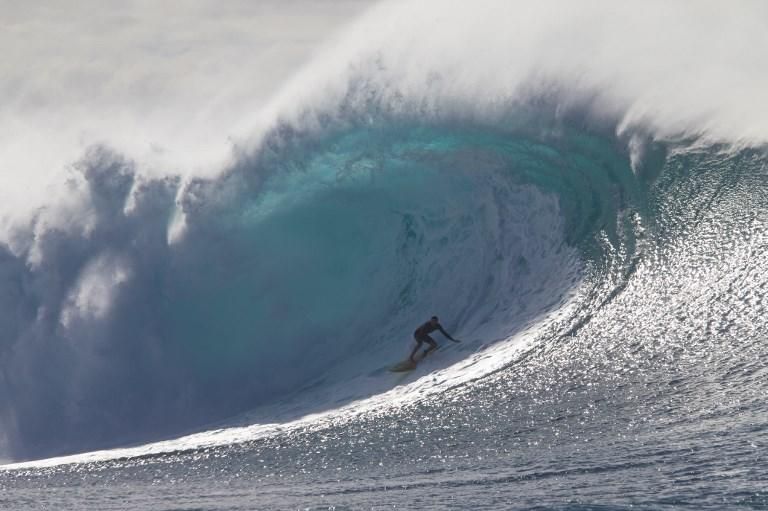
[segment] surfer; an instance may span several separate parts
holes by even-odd
[[[440,324],[437,316],[432,316],[432,318],[417,328],[414,333],[414,338],[418,344],[414,348],[409,358],[410,361],[415,363],[414,356],[424,342],[430,345],[423,353],[422,359],[430,352],[438,348],[437,342],[430,336],[428,334],[438,330],[447,338],[454,342],[460,342],[447,333]]]

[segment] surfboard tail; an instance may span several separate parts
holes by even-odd
[[[417,366],[417,363],[410,360],[405,360],[391,367],[390,370],[392,372],[404,372],[412,370]]]

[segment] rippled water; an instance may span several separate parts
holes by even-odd
[[[351,419],[318,421],[243,443],[102,461],[20,469],[0,473],[3,509],[164,509],[169,510],[304,509],[768,509],[766,450],[768,443],[765,294],[768,259],[765,168],[760,159],[729,161],[742,174],[735,181],[701,163],[699,174],[684,184],[690,191],[718,179],[715,193],[695,202],[677,193],[656,204],[661,220],[656,227],[657,240],[638,261],[628,282],[571,330],[542,333],[539,342],[506,367],[480,379],[399,406],[375,408]],[[674,158],[667,179],[658,186],[674,186]],[[682,214],[694,221],[679,222]]]

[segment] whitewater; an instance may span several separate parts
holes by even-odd
[[[289,1],[282,7],[198,2],[173,23],[148,2],[107,12],[83,1],[98,24],[70,46],[80,11],[53,32],[67,35],[55,50],[32,37],[26,50],[50,66],[11,52],[0,65],[7,76],[0,142],[0,507],[7,509],[249,510],[254,509],[765,509],[768,505],[767,313],[768,277],[768,7],[760,2],[489,2],[346,2],[320,7]],[[387,370],[410,353],[413,330],[435,313],[460,345],[435,336],[442,347],[408,374]],[[49,11],[6,8],[6,34],[35,33]],[[106,53],[89,54],[92,36]],[[256,78],[273,74],[270,88]]]

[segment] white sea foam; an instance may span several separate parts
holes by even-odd
[[[647,122],[662,136],[701,133],[732,142],[763,143],[768,139],[768,69],[763,63],[768,42],[768,4],[747,0],[723,4],[717,1],[620,3],[595,0],[585,2],[547,1],[535,3],[484,0],[472,3],[440,0],[418,2],[382,1],[331,44],[317,45],[368,4],[364,2],[321,4],[301,2],[222,5],[212,2],[198,2],[194,9],[149,5],[103,10],[98,3],[82,1],[60,8],[15,7],[4,12],[6,47],[0,67],[6,79],[0,113],[2,217],[19,217],[51,197],[45,186],[92,143],[107,143],[140,163],[139,172],[154,174],[217,175],[231,160],[232,153],[258,144],[259,133],[273,125],[277,117],[308,123],[307,111],[316,108],[333,111],[355,82],[366,81],[391,110],[418,108],[421,113],[469,112],[480,117],[492,116],[506,102],[547,89],[558,92],[563,104],[592,96],[595,109],[625,117],[624,126]],[[286,85],[286,81],[314,52],[314,59]]]

